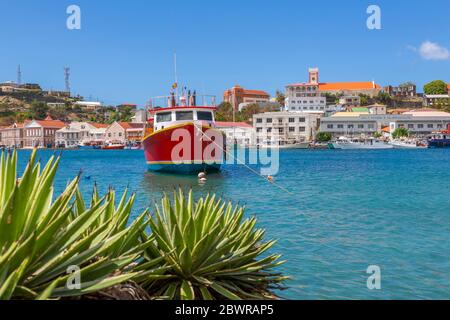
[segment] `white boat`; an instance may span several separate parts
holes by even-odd
[[[423,149],[428,148],[427,144],[420,141],[414,140],[393,140],[389,143],[395,148],[404,149]]]
[[[307,142],[289,142],[281,141],[277,142],[271,141],[264,141],[264,142],[256,146],[259,148],[266,149],[276,149],[274,148],[283,149],[309,149],[311,143]]]
[[[329,149],[341,149],[345,150],[358,149],[393,149],[394,147],[393,145],[381,140],[373,138],[359,139],[350,139],[346,137],[340,137],[339,139],[333,142],[329,143]]]

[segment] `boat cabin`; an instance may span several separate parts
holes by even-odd
[[[154,131],[158,131],[171,126],[188,122],[205,122],[209,124],[209,125],[213,125],[215,121],[214,116],[215,107],[175,107],[171,108],[164,108],[159,110],[155,112],[154,119]]]

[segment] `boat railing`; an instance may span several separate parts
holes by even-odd
[[[147,105],[147,109],[151,110],[155,109],[175,107],[182,106],[190,107],[201,106],[216,107],[216,96],[214,95],[198,94],[194,93],[174,94],[165,96],[158,96],[150,98]]]

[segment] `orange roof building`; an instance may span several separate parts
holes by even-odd
[[[224,92],[223,101],[231,104],[235,110],[239,110],[239,105],[243,103],[248,103],[246,104],[255,103],[266,103],[270,101],[270,96],[267,92],[260,90],[249,90],[245,89],[238,85],[235,85],[234,87]]]

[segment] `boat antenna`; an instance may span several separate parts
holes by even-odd
[[[178,97],[178,82],[177,65],[177,55],[178,54],[174,53],[174,73],[175,81],[174,86],[176,90],[176,97]]]

